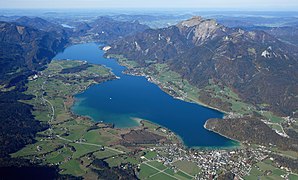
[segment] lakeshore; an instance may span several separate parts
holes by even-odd
[[[95,122],[91,118],[74,114],[71,110],[71,108],[75,102],[74,95],[83,91],[88,87],[91,87],[98,83],[102,83],[116,78],[107,68],[97,65],[91,65],[86,69],[81,69],[77,71],[84,62],[78,61],[60,60],[62,61],[52,61],[48,68],[43,71],[33,80],[29,80],[27,94],[35,94],[35,98],[24,102],[35,106],[33,113],[39,121],[49,124],[49,128],[39,133],[36,138],[36,142],[28,145],[19,151],[12,154],[12,157],[19,157],[24,158],[36,163],[46,164],[52,166],[58,166],[61,174],[67,174],[89,178],[94,176],[93,167],[89,167],[92,162],[90,156],[92,153],[93,160],[97,158],[101,159],[104,158],[110,163],[110,167],[116,167],[122,163],[140,163],[139,155],[133,159],[125,160],[125,158],[133,158],[132,152],[145,150],[163,142],[170,142],[175,144],[180,147],[183,147],[181,141],[170,131],[157,125],[141,119],[132,118],[140,125],[132,128],[114,128],[113,124],[109,124],[102,122]],[[64,69],[76,71],[74,72],[63,74]],[[118,162],[110,162],[116,157],[122,160]],[[81,82],[80,79],[85,79],[85,82]]]
[[[139,125],[129,117],[137,117],[143,119],[148,119],[154,123],[158,124],[165,127],[181,137],[187,147],[196,147],[200,146],[205,147],[217,147],[232,146],[232,141],[215,133],[208,131],[203,127],[206,120],[210,118],[222,118],[223,114],[221,112],[192,103],[187,102],[174,98],[163,91],[155,83],[149,83],[145,77],[128,75],[122,73],[126,68],[119,65],[115,59],[108,59],[104,57],[104,51],[100,50],[97,44],[90,44],[77,45],[65,50],[63,54],[57,55],[57,58],[65,58],[69,59],[76,58],[86,59],[89,63],[102,64],[112,69],[113,73],[120,78],[120,79],[93,86],[82,93],[76,95],[75,98],[82,99],[79,104],[74,104],[73,112],[80,115],[87,115],[97,121],[101,121],[114,124],[116,128],[124,128],[133,127]],[[79,50],[83,53],[78,54]]]
[[[46,70],[41,73],[37,78],[28,83],[28,89],[26,93],[31,94],[35,94],[35,98],[27,102],[35,107],[34,114],[38,120],[49,123],[51,128],[38,134],[36,138],[36,143],[28,145],[23,149],[16,153],[12,154],[13,157],[20,157],[32,160],[31,161],[59,167],[61,174],[69,174],[86,178],[102,177],[101,173],[105,172],[112,168],[116,171],[124,167],[128,170],[135,170],[137,177],[143,179],[162,176],[166,178],[177,179],[191,179],[195,178],[206,179],[212,174],[222,170],[235,169],[235,173],[242,177],[247,175],[253,165],[247,161],[256,162],[265,161],[271,165],[267,160],[271,151],[263,147],[253,148],[244,146],[236,149],[201,149],[186,148],[179,137],[166,127],[152,123],[136,116],[129,116],[135,121],[141,123],[141,126],[126,128],[116,128],[107,123],[95,122],[89,118],[78,115],[70,111],[74,101],[74,94],[93,88],[98,85],[89,86],[95,83],[94,79],[102,76],[106,77],[110,77],[109,70],[103,67],[93,69],[95,65],[79,72],[62,74],[60,73],[63,69],[74,70],[81,68],[84,61],[61,61],[53,61]],[[95,171],[98,161],[109,163],[100,173]],[[120,80],[104,81],[98,87]],[[193,172],[184,167],[191,167],[195,169]],[[87,78],[87,82],[79,80]],[[111,96],[106,96],[109,102]],[[117,99],[117,97],[112,97],[112,100]],[[132,178],[129,174],[127,178]]]

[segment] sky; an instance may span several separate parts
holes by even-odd
[[[218,9],[241,10],[291,10],[298,11],[298,0],[0,0],[0,8],[43,8],[50,9],[63,8],[61,9],[70,8],[80,8],[78,9],[87,8],[97,9],[104,8],[176,8],[186,8],[209,9]]]

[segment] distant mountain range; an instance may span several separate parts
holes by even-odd
[[[101,42],[108,43],[111,47],[106,54],[120,54],[127,58],[136,62],[141,67],[147,67],[153,64],[166,64],[169,69],[179,74],[185,80],[200,90],[210,85],[210,80],[230,89],[244,101],[262,110],[271,111],[280,116],[298,117],[297,109],[298,105],[297,93],[298,89],[298,47],[291,44],[296,44],[297,30],[293,31],[294,27],[272,28],[256,27],[248,23],[244,29],[227,27],[218,23],[214,20],[195,17],[166,28],[152,29],[136,21],[120,22],[110,18],[102,17],[88,21],[81,21],[69,20],[71,28],[54,22],[50,22],[40,18],[18,17],[9,18],[4,16],[0,19],[9,20],[14,22],[0,22],[0,119],[1,123],[0,132],[0,167],[15,166],[19,165],[34,166],[29,161],[12,158],[8,155],[18,150],[27,144],[34,143],[34,138],[37,132],[46,130],[49,126],[36,120],[32,113],[32,106],[21,102],[33,97],[24,94],[28,77],[36,73],[45,67],[57,53],[70,44],[86,42]],[[280,136],[270,127],[259,119],[263,116],[254,114],[250,117],[218,119],[211,119],[206,124],[206,128],[243,142],[253,143],[265,145],[272,144],[281,149],[298,151],[298,140],[297,125],[293,124],[283,123],[280,127],[285,129],[288,137]],[[230,22],[237,23],[239,27],[242,22]],[[224,106],[228,103],[218,103]],[[292,32],[291,36],[287,32]]]
[[[59,24],[53,23],[37,17],[31,18],[25,16],[17,19],[12,22],[0,22],[0,32],[1,52],[0,50],[1,65],[0,74],[4,77],[0,79],[0,83],[5,80],[7,82],[10,78],[19,76],[17,75],[25,73],[21,69],[30,70],[35,70],[42,67],[43,64],[47,64],[56,53],[64,48],[64,46],[74,40],[78,42],[86,37],[90,41],[96,41],[105,42],[121,38],[139,32],[141,32],[149,28],[148,26],[139,24],[137,21],[133,22],[119,22],[109,18],[101,17],[89,23],[79,23],[73,28],[66,28]]]
[[[298,75],[298,47],[283,42],[263,31],[247,31],[237,28],[229,28],[219,24],[214,20],[197,17],[193,17],[174,26],[160,29],[149,29],[133,36],[129,36],[113,42],[107,54],[120,54],[129,59],[137,62],[144,67],[150,65],[146,62],[164,63],[168,64],[170,69],[178,73],[192,84],[199,88],[207,86],[210,79],[221,82],[226,86],[230,88],[244,100],[257,106],[259,104],[269,104],[269,110],[281,116],[292,116],[297,109],[298,105],[297,93]]]
[[[257,107],[261,104],[266,105],[266,109],[280,116],[288,116],[297,117],[296,111],[298,106],[297,93],[298,76],[297,69],[298,50],[297,46],[286,43],[263,31],[248,31],[237,28],[229,28],[218,23],[214,20],[195,17],[166,28],[152,29],[135,21],[121,22],[105,17],[101,17],[89,22],[77,22],[69,24],[74,28],[68,28],[61,25],[38,18],[21,17],[13,22],[0,22],[0,39],[1,45],[0,57],[1,73],[0,84],[4,87],[14,87],[14,90],[7,92],[1,92],[3,106],[10,102],[7,97],[15,96],[15,101],[18,105],[18,98],[29,98],[21,95],[28,76],[43,68],[57,52],[61,50],[70,43],[92,41],[107,42],[112,46],[107,54],[122,54],[128,59],[136,61],[142,67],[146,67],[154,63],[165,63],[173,71],[179,74],[190,83],[200,89],[209,85],[210,80],[218,82],[234,91],[241,99]]]
[[[295,26],[274,27],[270,27],[258,26],[254,26],[242,27],[243,29],[250,30],[258,30],[267,32],[267,33],[272,35],[282,41],[293,44],[297,46],[298,44],[298,26],[297,25]]]
[[[127,36],[132,35],[136,33],[141,32],[149,28],[148,26],[140,24],[138,21],[125,22],[117,21],[107,17],[100,17],[90,22],[82,22],[75,24],[75,26],[71,35],[72,38],[75,39],[79,37],[81,39],[88,38],[92,40],[93,41],[105,42],[118,39]]]

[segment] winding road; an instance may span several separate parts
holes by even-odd
[[[54,120],[55,114],[55,109],[53,105],[49,100],[45,99],[43,93],[45,92],[44,87],[44,83],[45,85],[47,81],[44,81],[41,88],[43,92],[42,93],[42,97],[41,97],[43,101],[48,103],[50,106],[52,110],[52,113],[51,118],[48,122],[49,126],[50,126],[49,130],[51,131],[49,132],[52,132],[52,128],[53,129],[50,123],[50,122]],[[104,145],[90,143],[86,142],[83,142],[75,141],[61,137],[61,136],[56,134],[55,136],[60,139],[66,141],[78,144],[80,144],[94,146],[99,147],[103,147],[103,146]],[[125,154],[125,152],[120,150],[118,150],[114,148],[108,147],[104,147],[105,149],[110,149],[108,150],[114,151],[121,154]]]

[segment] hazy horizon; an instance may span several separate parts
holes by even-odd
[[[120,0],[116,1],[100,0],[89,0],[85,1],[81,0],[53,0],[49,1],[43,0],[0,0],[0,5],[1,9],[67,9],[105,9],[109,8],[118,9],[151,9],[155,8],[162,9],[191,9],[214,10],[245,10],[254,11],[252,10],[260,11],[264,10],[265,11],[297,11],[298,7],[298,0],[265,0],[261,1],[257,0],[245,0],[241,1],[237,0],[228,0],[224,1],[220,0],[211,0],[207,2],[200,0],[183,0],[185,1],[177,0],[153,0],[149,1],[139,0]]]

